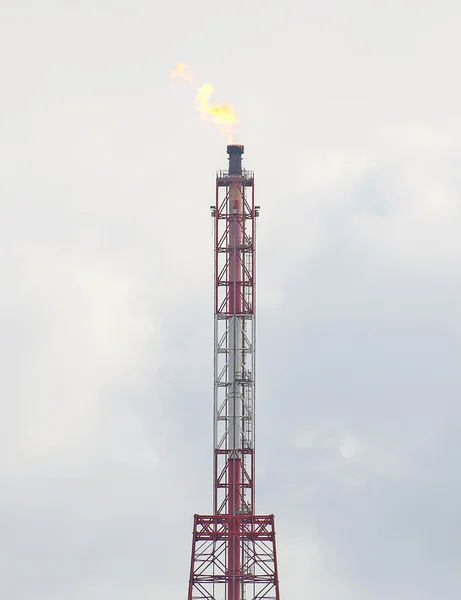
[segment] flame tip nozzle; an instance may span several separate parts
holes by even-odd
[[[240,144],[228,144],[227,147],[227,153],[230,154],[243,154],[244,152],[244,146]]]
[[[228,144],[227,149],[229,164],[229,174],[237,175],[242,173],[242,156],[244,152],[244,146],[237,144]]]

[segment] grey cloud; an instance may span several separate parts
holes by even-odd
[[[214,168],[225,168],[225,137],[198,117],[187,90],[170,88],[168,74],[178,60],[186,60],[202,80],[211,80],[221,98],[234,104],[242,118],[236,137],[246,145],[245,165],[256,170],[257,201],[262,206],[258,232],[258,322],[257,509],[276,513],[283,599],[307,598],[427,600],[459,598],[459,445],[460,263],[459,103],[456,77],[459,11],[452,1],[415,9],[410,1],[376,6],[359,2],[269,4],[266,10],[238,2],[235,13],[209,2],[163,7],[161,16],[151,2],[118,2],[107,4],[8,3],[1,29],[3,86],[0,141],[2,217],[0,228],[2,410],[0,450],[0,595],[16,600],[176,599],[186,594],[193,513],[211,510],[212,240],[208,208],[214,199]]]

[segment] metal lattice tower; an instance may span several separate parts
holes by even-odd
[[[216,203],[212,208],[215,236],[214,409],[214,506],[212,515],[195,515],[194,524],[188,600],[280,600],[276,554],[274,515],[255,515],[254,456],[255,352],[255,221],[259,213],[254,201],[254,172],[242,169],[243,145],[228,145],[227,150],[229,157],[229,170],[217,172],[216,187]]]

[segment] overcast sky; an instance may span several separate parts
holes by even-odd
[[[214,201],[215,170],[227,167],[226,136],[195,112],[193,87],[172,84],[168,75],[177,62],[186,61],[198,83],[213,83],[216,101],[232,103],[240,118],[234,141],[245,144],[245,166],[255,170],[257,203],[261,205],[258,244],[257,511],[276,514],[282,599],[292,600],[458,600],[461,596],[461,371],[461,200],[461,85],[459,76],[461,9],[456,0],[334,0],[243,2],[171,2],[159,5],[153,0],[2,1],[0,24],[0,282],[1,373],[0,464],[0,597],[9,600],[181,600],[187,595],[193,513],[208,513],[212,506],[212,243],[209,207]]]

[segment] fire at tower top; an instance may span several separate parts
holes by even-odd
[[[238,120],[237,113],[231,105],[223,103],[219,104],[214,104],[210,103],[210,98],[214,91],[214,87],[209,83],[206,83],[198,88],[196,93],[195,102],[196,107],[199,112],[202,119],[206,120],[210,120],[216,124],[220,130],[228,135],[229,143],[231,145],[234,127]],[[176,68],[172,70],[170,74],[172,79],[181,79],[195,86],[193,76],[187,69],[184,63],[179,63]]]

